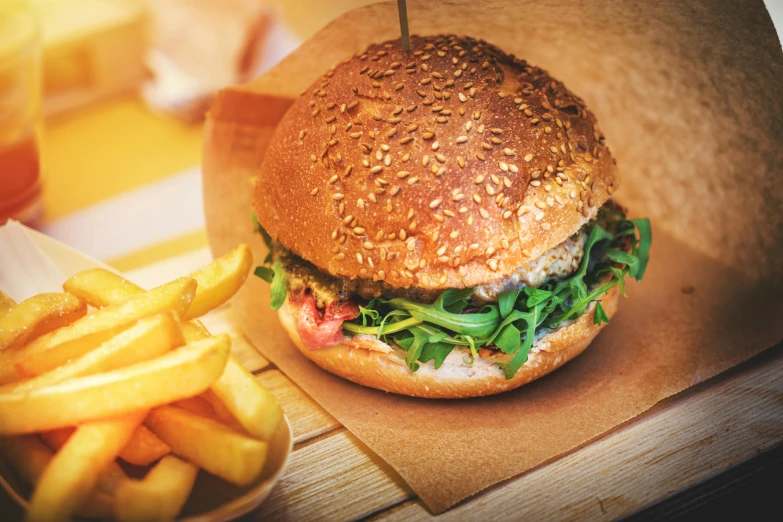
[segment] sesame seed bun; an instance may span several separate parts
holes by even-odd
[[[540,338],[531,349],[528,360],[512,378],[507,380],[493,358],[477,358],[472,366],[463,362],[466,353],[455,349],[446,359],[441,367],[435,370],[432,362],[424,364],[415,372],[411,372],[405,363],[403,351],[368,336],[346,340],[334,347],[313,351],[305,348],[299,336],[296,325],[296,312],[286,301],[278,313],[281,323],[295,344],[304,355],[324,369],[341,377],[362,385],[394,393],[427,398],[464,398],[491,395],[514,389],[550,373],[578,355],[587,347],[606,324],[598,326],[593,324],[594,304],[578,319]],[[616,286],[601,298],[601,303],[608,316],[612,317],[616,313],[620,292]]]
[[[334,276],[383,280],[391,286],[436,289],[471,287],[503,277],[568,238],[593,216],[617,186],[618,179],[612,159],[594,117],[581,100],[546,72],[479,40],[457,36],[411,37],[411,53],[402,53],[399,40],[373,45],[331,69],[302,94],[279,123],[265,156],[255,188],[254,205],[259,222],[280,244]]]

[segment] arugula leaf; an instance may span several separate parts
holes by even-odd
[[[498,295],[498,300],[499,310],[502,318],[506,318],[513,309],[519,295],[522,291],[522,289],[515,289],[510,291],[504,292]]]
[[[281,307],[285,300],[287,295],[287,288],[284,274],[280,260],[276,259],[274,262],[274,274],[271,282],[270,295],[270,306],[273,310],[277,310]]]
[[[440,368],[446,358],[454,349],[455,345],[441,342],[430,342],[424,346],[418,360],[423,363],[429,362],[430,360],[434,360],[434,367],[436,370]]]
[[[506,379],[511,379],[526,361],[534,340],[536,327],[540,310],[540,305],[535,307],[523,317],[527,324],[524,340],[521,344],[514,357],[510,362],[499,364],[505,375]]]
[[[638,231],[640,236],[638,244],[638,249],[636,253],[637,257],[639,260],[639,266],[635,278],[639,281],[641,281],[644,275],[649,259],[649,253],[652,241],[652,231],[650,222],[648,218],[639,218],[631,220],[631,221]]]
[[[605,255],[613,261],[627,265],[629,273],[632,277],[636,278],[639,268],[639,259],[635,256],[624,251],[615,248],[611,248],[605,251]]]
[[[597,302],[595,307],[593,323],[595,325],[599,325],[603,323],[608,323],[609,321],[608,315],[607,315],[600,302]]]
[[[466,288],[464,289],[447,289],[441,294],[437,300],[444,309],[451,313],[458,314],[468,305],[468,300],[473,293],[474,289],[472,288]]]
[[[520,339],[521,333],[519,329],[512,323],[506,325],[500,330],[498,335],[494,339],[494,345],[498,347],[502,352],[511,354],[516,353],[520,345]]]
[[[443,308],[443,300],[438,300],[432,304],[422,304],[403,298],[396,298],[384,302],[384,304],[394,309],[406,310],[411,316],[422,321],[443,327],[451,331],[462,334],[480,337],[488,335],[496,328],[497,319],[501,318],[496,305],[487,305],[481,308],[478,312],[470,314],[452,313]]]
[[[274,270],[264,266],[257,266],[254,271],[254,275],[261,278],[268,283],[272,283],[274,275]]]
[[[408,349],[406,355],[406,362],[411,370],[415,371],[418,367],[417,361],[426,345],[432,343],[438,343],[447,337],[447,333],[440,331],[432,331],[420,326],[415,326],[409,330],[413,335],[413,340]]]
[[[550,299],[553,295],[553,292],[531,287],[525,287],[524,290],[525,293],[528,297],[525,304],[528,308],[531,308]]]

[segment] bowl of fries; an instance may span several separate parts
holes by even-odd
[[[12,223],[0,229],[0,387],[0,485],[25,509],[27,520],[67,520],[75,517],[126,520],[231,520],[257,507],[271,490],[287,462],[292,442],[290,426],[275,398],[230,354],[231,344],[228,335],[211,335],[198,318],[226,302],[242,285],[253,264],[248,246],[242,245],[198,271],[147,290],[46,237]]]

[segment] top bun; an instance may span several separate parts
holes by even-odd
[[[294,103],[279,124],[267,149],[255,190],[254,205],[259,222],[279,243],[323,270],[337,276],[379,279],[393,286],[435,289],[470,287],[500,278],[567,239],[595,214],[619,183],[614,163],[594,117],[581,100],[543,70],[480,40],[450,35],[411,38],[411,52],[403,53],[399,40],[373,45],[329,70]]]

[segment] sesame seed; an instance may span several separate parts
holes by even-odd
[[[332,199],[338,201],[343,199],[344,198],[344,194],[340,193],[336,193],[332,195]]]
[[[485,130],[485,126],[484,124],[480,124],[477,130],[479,134],[483,134]]]
[[[519,171],[518,167],[516,166],[517,165],[511,164],[509,166],[510,171],[514,173],[518,173]]]
[[[452,239],[456,239],[459,235],[459,231],[457,230],[453,230],[449,235],[449,237]]]
[[[409,184],[407,185],[412,185],[418,182],[419,178],[417,177],[411,177],[413,178],[409,178],[407,182]]]
[[[387,213],[390,213],[392,211],[393,207],[391,203],[390,202],[386,205],[385,209]]]
[[[434,214],[433,217],[436,221],[441,223],[445,221],[445,219],[443,215],[439,214]]]
[[[473,122],[469,120],[465,125],[465,128],[468,133],[472,128],[473,126]]]
[[[315,188],[309,193],[313,196],[317,195],[317,194],[319,190],[318,188]]]
[[[550,184],[546,184],[544,187],[545,191],[550,192],[552,188]]]
[[[487,218],[489,217],[489,213],[482,207],[480,208],[479,209],[479,213],[483,218]]]
[[[482,161],[485,161],[485,157],[483,153],[482,152],[478,152],[477,154],[476,152],[476,158]]]
[[[415,249],[416,245],[416,239],[412,237],[413,238],[409,238],[406,243],[407,248],[409,251],[413,251]]]
[[[356,259],[359,264],[363,264],[363,258],[362,254],[357,252],[356,255]]]
[[[365,249],[372,250],[373,248],[373,243],[370,242],[370,241],[366,241],[362,244]]]
[[[535,221],[540,221],[545,217],[545,213],[544,212],[540,212],[535,215]]]
[[[429,207],[432,209],[437,208],[442,202],[442,198],[437,198],[429,203]]]
[[[358,104],[358,101],[355,100],[351,102],[346,106],[347,111],[348,110],[355,108]]]
[[[474,193],[472,197],[475,203],[480,204],[481,202],[481,198],[478,194]]]
[[[483,141],[481,145],[483,149],[487,150],[491,150],[492,148],[492,146],[488,143]]]
[[[500,169],[505,172],[508,172],[509,168],[508,164],[504,162],[499,162],[499,164],[498,164]]]
[[[558,150],[556,146],[550,146],[550,149],[549,149],[553,154],[557,154],[558,152]]]
[[[456,138],[456,143],[463,143],[467,142],[468,137],[463,135]]]
[[[439,142],[437,141],[435,141],[432,145],[431,147],[433,151],[434,151],[438,150],[439,146]]]
[[[434,133],[430,132],[424,132],[423,134],[422,132],[422,137],[424,140],[428,140],[433,138],[434,137]]]
[[[471,249],[475,249],[474,250],[479,248],[479,243],[473,243],[469,245],[470,250]]]
[[[386,134],[387,139],[388,138],[391,138],[396,134],[397,130],[396,126],[395,128],[390,129]]]
[[[542,229],[547,231],[550,230],[551,226],[550,224],[551,223],[545,222],[541,224],[541,227]]]
[[[333,184],[334,183],[339,179],[337,174],[332,175],[328,181],[329,184]]]
[[[371,174],[375,174],[381,172],[383,169],[383,167],[379,165],[371,168],[370,171]]]
[[[352,132],[354,133],[350,133],[349,136],[354,139],[357,139],[361,137],[362,136],[362,132]]]
[[[465,162],[464,158],[462,158],[461,156],[457,158],[457,161],[460,168],[464,168]]]
[[[505,148],[504,150],[503,148],[503,154],[507,156],[511,156],[515,154],[515,152],[514,150],[509,148]]]
[[[441,163],[445,163],[446,159],[446,158],[443,154],[437,153],[434,155],[437,161]]]
[[[528,154],[524,157],[524,161],[529,163],[532,160],[534,156],[533,154]]]
[[[487,194],[491,196],[495,194],[495,192],[494,188],[490,185],[485,185],[485,189],[487,193]]]

